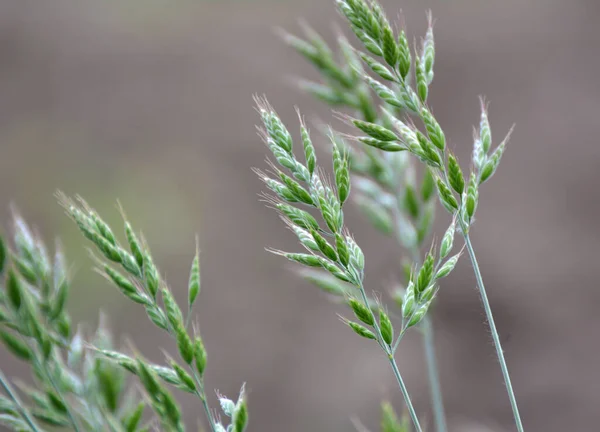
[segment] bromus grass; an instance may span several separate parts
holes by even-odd
[[[222,413],[232,421],[225,427],[215,411],[209,408],[204,382],[207,354],[197,326],[189,326],[192,309],[200,293],[200,268],[198,251],[192,261],[189,279],[186,318],[156,266],[146,242],[136,234],[123,212],[125,243],[121,245],[110,226],[81,199],[74,201],[59,192],[59,200],[68,215],[92,244],[98,273],[102,275],[128,299],[144,308],[151,323],[172,338],[179,354],[179,360],[167,357],[164,364],[153,364],[131,349],[127,352],[116,350],[103,319],[93,338],[87,338],[82,328],[72,335],[70,318],[65,308],[70,284],[63,255],[59,247],[52,261],[41,239],[33,234],[21,218],[16,215],[12,249],[4,240],[0,240],[0,274],[6,274],[0,287],[0,337],[8,350],[30,365],[35,379],[35,389],[23,385],[19,388],[27,397],[27,403],[23,402],[4,375],[0,375],[0,382],[7,397],[0,397],[0,422],[18,431],[41,431],[53,427],[78,431],[145,431],[158,428],[168,431],[185,431],[180,406],[169,388],[195,395],[204,409],[208,426],[212,432],[244,432],[248,422],[248,411],[244,386],[235,402],[219,395]],[[143,390],[142,395],[127,383],[126,374],[136,376]],[[153,416],[145,421],[143,416],[146,406],[152,410]]]
[[[344,38],[340,38],[341,63],[336,62],[332,51],[316,32],[305,25],[306,40],[284,33],[284,39],[317,68],[323,78],[323,83],[300,81],[301,87],[328,104],[353,110],[357,117],[341,116],[359,132],[345,137],[360,147],[346,145],[340,136],[331,133],[334,181],[330,185],[320,169],[315,171],[314,150],[305,126],[300,125],[307,166],[297,161],[293,153],[291,136],[272,109],[263,100],[258,103],[264,128],[261,134],[280,167],[290,172],[293,179],[276,167],[270,177],[261,175],[267,186],[281,202],[276,207],[309,253],[278,253],[304,266],[321,267],[333,277],[350,284],[352,288],[341,287],[328,275],[312,272],[304,274],[319,286],[344,298],[362,324],[344,320],[358,335],[375,340],[388,356],[416,430],[422,429],[394,358],[394,354],[405,331],[422,322],[435,421],[438,432],[447,430],[434,351],[431,321],[426,316],[439,289],[439,280],[450,273],[460,257],[460,252],[449,258],[456,231],[462,236],[473,267],[508,393],[517,430],[522,431],[523,427],[499,337],[469,234],[479,199],[479,187],[496,172],[510,134],[493,150],[486,102],[481,100],[480,128],[475,132],[470,174],[465,176],[456,156],[448,149],[444,132],[427,103],[429,89],[434,77],[435,48],[432,17],[428,15],[428,29],[420,45],[411,50],[405,30],[394,31],[377,1],[353,0],[336,0],[338,9],[361,44],[363,49],[354,49]],[[354,263],[345,258],[346,251],[358,247],[343,225],[343,205],[348,198],[351,170],[358,193],[355,200],[376,228],[387,234],[394,232],[410,257],[407,267],[407,286],[401,299],[402,321],[398,336],[393,340],[393,327],[384,305],[370,301],[363,285],[364,257]],[[434,245],[421,257],[434,217],[434,208],[430,200],[435,189],[443,207],[451,214],[451,223],[438,246]],[[413,160],[423,164],[420,195],[415,186]],[[325,223],[324,227],[299,206],[314,207]],[[380,99],[381,107],[372,102],[372,93]],[[416,127],[415,119],[423,125]]]
[[[342,134],[327,127],[328,160],[318,160],[313,136],[299,111],[299,140],[295,140],[266,98],[255,98],[261,124],[258,132],[272,156],[267,169],[254,169],[268,191],[262,196],[299,240],[301,251],[268,250],[295,263],[300,274],[346,306],[348,313],[339,318],[349,329],[383,351],[406,404],[407,417],[399,418],[389,403],[382,404],[382,432],[423,432],[425,423],[416,409],[395,356],[403,339],[411,328],[422,332],[436,431],[448,431],[436,359],[431,312],[444,278],[450,275],[466,248],[475,276],[509,397],[517,430],[524,431],[512,384],[470,234],[479,201],[479,188],[495,174],[511,132],[494,147],[485,102],[482,98],[479,125],[475,132],[471,162],[467,172],[447,145],[446,136],[427,101],[434,75],[435,49],[431,14],[425,37],[412,49],[404,29],[395,30],[375,0],[336,0],[338,8],[358,41],[358,48],[340,36],[339,59],[317,33],[305,25],[305,40],[285,33],[283,39],[319,70],[322,82],[301,81],[301,88],[343,113],[336,114],[353,132]],[[193,313],[201,291],[199,248],[191,260],[185,305],[180,306],[159,271],[146,240],[136,232],[122,209],[122,240],[96,211],[80,198],[72,199],[58,192],[58,200],[90,245],[97,272],[124,296],[144,310],[152,326],[169,337],[177,354],[158,364],[149,361],[133,347],[117,348],[103,317],[95,332],[73,325],[66,307],[71,287],[69,269],[59,244],[51,255],[41,237],[14,211],[11,236],[0,236],[0,340],[8,352],[31,368],[33,386],[9,379],[0,371],[0,423],[13,430],[38,432],[53,430],[134,432],[151,430],[186,431],[182,410],[173,392],[192,394],[204,411],[203,423],[211,432],[242,432],[247,429],[249,416],[245,385],[234,400],[217,393],[220,411],[212,408],[205,382],[208,354]],[[343,215],[350,201],[357,206],[371,225],[384,234],[395,236],[403,253],[399,258],[399,282],[390,287],[391,308],[365,284],[366,259]],[[438,200],[449,215],[447,228],[436,237],[431,235]],[[367,430],[356,420],[355,425],[358,431]],[[463,240],[464,246],[457,245],[457,237]]]
[[[434,221],[436,208],[433,178],[429,170],[424,170],[419,174],[415,166],[415,160],[405,152],[384,152],[371,147],[344,146],[350,157],[349,166],[354,187],[352,199],[372,225],[385,236],[394,235],[405,252],[398,261],[402,263],[404,280],[402,285],[396,284],[389,292],[401,309],[406,285],[410,282],[411,269],[420,267]],[[370,84],[377,85],[365,72],[360,57],[343,35],[338,36],[339,53],[337,61],[333,51],[321,37],[307,25],[303,24],[305,40],[283,32],[283,39],[318,70],[323,81],[318,83],[299,79],[300,88],[336,109],[345,109],[354,113],[360,120],[382,124],[386,123],[386,118],[374,99]],[[445,414],[435,352],[434,331],[430,316],[426,314],[419,326],[422,334],[436,428],[438,432],[447,431]],[[302,271],[303,275],[309,280],[326,289],[333,283],[323,272]],[[433,46],[433,24],[430,13],[427,33],[428,45]],[[397,116],[405,114],[404,107],[396,105],[386,107]],[[338,139],[339,145],[344,145],[343,140]]]

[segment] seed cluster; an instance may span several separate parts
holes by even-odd
[[[439,289],[439,281],[454,269],[463,251],[451,256],[456,231],[463,235],[469,247],[468,232],[473,222],[479,198],[479,186],[489,179],[496,171],[510,134],[491,152],[491,134],[485,101],[481,99],[481,117],[479,129],[475,132],[470,174],[466,176],[457,158],[448,147],[446,137],[427,101],[430,87],[434,79],[435,47],[432,15],[428,13],[428,28],[419,46],[411,50],[404,30],[395,32],[377,1],[353,0],[336,0],[337,6],[364,49],[354,49],[344,37],[338,38],[340,56],[336,57],[334,52],[314,30],[304,25],[305,39],[284,33],[284,40],[317,69],[323,82],[300,81],[300,88],[337,109],[344,108],[352,113],[337,116],[359,133],[342,136],[331,132],[332,152],[334,156],[341,151],[346,152],[354,192],[351,197],[374,227],[385,234],[395,233],[407,256],[402,259],[405,283],[395,289],[392,295],[401,311],[402,324],[396,340],[390,346],[387,341],[393,333],[393,326],[383,307],[365,294],[363,303],[355,298],[355,289],[364,291],[362,283],[343,284],[324,271],[300,270],[300,274],[328,293],[349,304],[361,324],[344,320],[358,335],[378,341],[387,353],[393,355],[405,331],[424,320]],[[432,325],[423,325],[432,395],[436,427],[439,432],[446,431],[444,415],[432,346]],[[451,215],[451,222],[439,245],[434,244],[423,254],[435,216],[434,190],[443,206]],[[491,310],[485,307],[488,319],[495,332]],[[287,217],[285,222],[296,232],[296,224]],[[412,416],[415,427],[420,430],[419,420]],[[378,310],[383,312],[378,323],[375,319]],[[299,235],[301,243],[310,248],[309,244]],[[515,410],[515,419],[519,428],[520,420]],[[418,169],[414,162],[421,162],[423,167]],[[411,401],[404,395],[411,412]],[[378,97],[381,105],[374,101],[374,96]],[[324,252],[317,247],[310,250]]]
[[[209,408],[204,387],[204,375],[207,363],[207,354],[198,329],[189,330],[192,308],[200,293],[200,266],[198,249],[191,265],[188,288],[187,309],[185,315],[155,265],[145,241],[136,234],[123,212],[126,247],[119,243],[110,226],[79,197],[77,202],[59,193],[59,202],[102,258],[92,255],[97,264],[96,270],[130,300],[143,306],[152,324],[170,335],[177,345],[180,361],[167,357],[165,366],[146,361],[140,354],[115,350],[104,319],[93,338],[87,339],[81,329],[72,334],[69,316],[65,308],[70,284],[62,251],[58,248],[53,261],[49,259],[44,245],[19,216],[15,216],[14,252],[0,237],[0,275],[7,274],[0,284],[0,339],[15,356],[29,363],[36,378],[36,389],[20,385],[20,389],[27,398],[27,403],[22,401],[4,376],[0,374],[0,381],[8,397],[0,396],[0,422],[16,430],[38,432],[49,426],[69,428],[76,431],[146,431],[159,426],[163,431],[185,431],[180,406],[168,387],[195,395],[205,408],[208,423],[213,432],[244,432],[248,422],[247,402],[243,388],[236,403],[226,414],[232,422],[225,427],[218,416]],[[143,395],[135,392],[126,379],[127,373],[137,377],[143,389]],[[145,407],[150,407],[154,415],[148,422],[143,420]]]

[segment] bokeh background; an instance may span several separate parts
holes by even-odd
[[[295,248],[295,238],[257,198],[261,185],[249,168],[262,165],[266,150],[255,134],[252,95],[266,93],[283,118],[295,130],[294,103],[310,117],[333,121],[328,110],[290,85],[293,76],[317,77],[312,69],[273,34],[275,26],[298,32],[300,16],[333,42],[336,22],[342,24],[331,1],[234,0],[124,0],[5,0],[0,3],[0,217],[7,228],[11,201],[50,240],[60,235],[74,265],[75,279],[70,308],[76,319],[94,326],[100,309],[108,315],[120,340],[132,339],[142,352],[157,362],[175,346],[149,324],[142,310],[127,302],[92,271],[83,241],[52,196],[57,188],[82,195],[113,224],[119,220],[115,202],[119,198],[130,218],[146,235],[162,271],[179,298],[183,299],[197,232],[202,250],[202,293],[197,315],[209,353],[208,386],[232,395],[248,381],[252,431],[354,431],[350,418],[355,416],[372,430],[377,430],[379,401],[387,397],[401,410],[402,402],[384,356],[374,347],[347,331],[335,314],[342,311],[311,286],[292,275],[287,264],[264,251],[264,247]],[[600,381],[598,254],[600,239],[598,114],[600,110],[599,2],[592,0],[507,0],[500,2],[403,0],[383,2],[391,18],[403,11],[412,38],[425,32],[425,8],[432,7],[436,22],[436,73],[430,100],[452,146],[464,161],[470,151],[472,126],[478,122],[478,94],[489,98],[493,136],[498,139],[516,122],[516,129],[497,175],[483,190],[473,235],[528,431],[597,431]],[[511,413],[467,258],[444,284],[434,314],[445,401],[452,431],[512,431]],[[349,210],[347,221],[367,255],[368,284],[379,291],[398,274],[398,251],[394,242],[375,233],[357,211]],[[419,337],[414,333],[402,345],[398,358],[419,411],[430,419],[427,384]],[[0,366],[11,376],[26,370],[0,349]],[[195,399],[181,398],[191,426],[199,412]],[[439,211],[438,228],[443,230],[448,217]]]

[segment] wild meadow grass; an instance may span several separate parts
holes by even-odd
[[[424,38],[412,48],[405,31],[391,24],[376,0],[336,0],[338,9],[356,38],[353,44],[340,34],[335,51],[312,29],[305,25],[303,39],[284,32],[283,39],[319,71],[320,82],[299,81],[301,88],[335,109],[335,122],[326,127],[327,159],[317,159],[316,143],[324,142],[313,134],[299,111],[297,141],[264,96],[254,99],[261,123],[258,131],[270,154],[266,167],[254,169],[267,191],[261,197],[281,218],[302,247],[295,251],[268,250],[295,263],[300,276],[313,283],[349,309],[339,320],[350,330],[383,352],[405,402],[408,418],[399,418],[389,403],[383,403],[381,428],[383,432],[424,431],[423,407],[415,407],[396,356],[406,333],[416,330],[422,334],[435,430],[441,432],[448,430],[438,370],[431,315],[444,278],[451,273],[466,249],[478,286],[518,431],[524,431],[512,384],[470,234],[479,201],[479,188],[495,174],[511,133],[497,144],[493,144],[485,99],[480,99],[481,112],[468,171],[448,147],[445,134],[427,101],[434,75],[435,45],[431,13]],[[199,253],[191,258],[187,301],[179,306],[151,255],[148,241],[135,230],[122,209],[121,237],[81,197],[73,199],[59,192],[58,200],[88,242],[98,274],[146,313],[150,325],[171,337],[177,353],[156,365],[132,348],[117,348],[103,318],[93,335],[72,324],[67,305],[71,288],[69,268],[59,244],[52,252],[16,211],[10,236],[0,237],[0,338],[6,350],[31,368],[32,386],[8,378],[0,372],[0,423],[18,431],[71,430],[78,431],[184,431],[183,412],[174,394],[182,392],[195,396],[204,412],[204,425],[213,432],[241,432],[247,430],[249,415],[244,385],[234,399],[218,394],[219,410],[210,407],[210,390],[204,386],[208,355],[199,330],[194,323],[194,306],[201,292]],[[383,234],[397,238],[400,269],[387,299],[377,295],[363,283],[369,266],[343,215],[348,205],[357,207],[371,225]],[[449,224],[443,233],[432,234],[438,201]],[[337,132],[333,125],[344,126],[345,133]]]

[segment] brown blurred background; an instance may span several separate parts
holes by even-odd
[[[146,235],[163,272],[176,294],[183,299],[197,232],[202,250],[202,291],[198,317],[209,353],[208,386],[233,396],[245,380],[250,390],[251,431],[350,431],[352,415],[377,431],[379,400],[389,397],[400,410],[402,402],[384,356],[372,345],[354,336],[339,322],[334,305],[312,287],[292,275],[283,261],[264,252],[264,246],[293,249],[296,240],[255,196],[262,187],[249,168],[262,165],[266,150],[255,134],[252,93],[265,93],[292,130],[296,130],[295,103],[309,116],[331,120],[328,109],[298,92],[287,78],[297,76],[317,77],[312,69],[273,35],[274,26],[298,32],[301,16],[332,41],[337,17],[332,0],[277,1],[125,0],[5,0],[0,3],[0,220],[7,226],[11,201],[51,240],[55,234],[61,236],[76,270],[71,310],[76,319],[95,324],[99,308],[108,314],[120,339],[131,338],[145,355],[158,362],[163,348],[173,351],[173,345],[149,323],[142,312],[91,272],[83,241],[54,200],[55,189],[81,194],[113,224],[118,221],[115,199],[121,200],[129,216]],[[600,109],[599,3],[592,0],[506,0],[502,2],[404,0],[383,2],[391,18],[403,10],[411,37],[420,37],[425,30],[425,9],[431,6],[436,22],[436,73],[430,100],[452,146],[465,161],[471,149],[471,126],[478,123],[478,95],[484,93],[491,102],[492,135],[497,141],[515,121],[516,129],[497,176],[482,191],[474,240],[501,334],[526,428],[530,431],[598,431],[600,296],[596,259],[600,241],[598,113]],[[467,258],[443,286],[434,315],[444,396],[452,430],[512,430],[511,413]],[[393,242],[378,235],[358,213],[350,209],[347,221],[366,253],[369,285],[378,290],[398,273],[397,249]],[[429,399],[419,336],[413,334],[402,345],[398,359],[420,412],[429,419]],[[11,376],[25,371],[0,349],[0,365]],[[195,399],[181,399],[192,423],[199,410]],[[448,217],[439,211],[438,228],[443,230]]]

